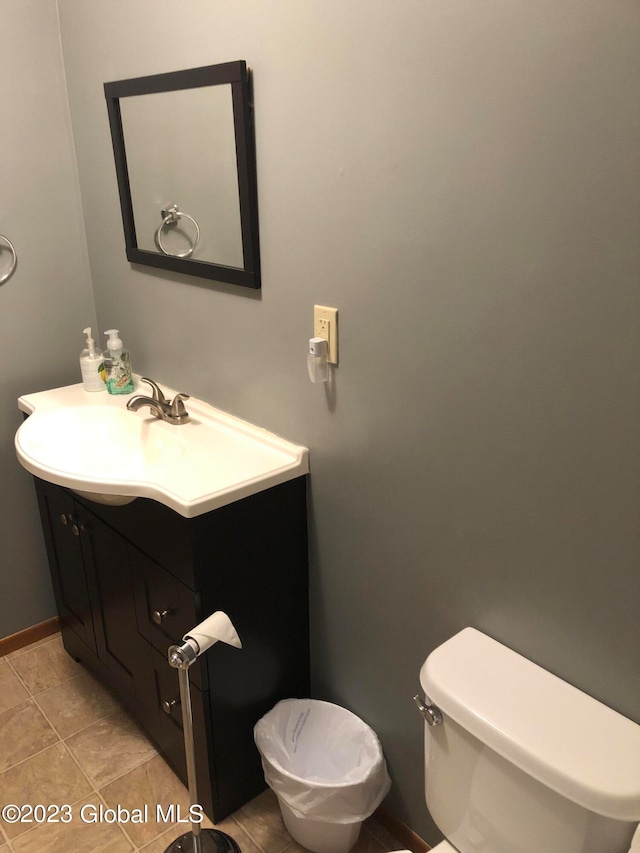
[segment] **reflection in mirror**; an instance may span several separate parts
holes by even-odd
[[[162,221],[161,210],[175,201],[183,212],[190,215],[200,226],[200,239],[196,257],[201,260],[237,267],[243,267],[242,243],[231,86],[226,85],[137,96],[121,100],[121,112],[135,227],[139,249],[156,251],[155,235]],[[163,228],[162,241],[168,253],[175,255],[189,249],[193,234],[193,225],[187,224]],[[199,132],[186,133],[196,115]]]
[[[130,261],[252,287],[260,287],[255,166],[252,114],[248,90],[248,73],[244,61],[105,84],[120,194],[127,254]]]

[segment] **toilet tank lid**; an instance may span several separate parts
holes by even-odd
[[[465,628],[433,651],[422,666],[420,677],[422,688],[433,703],[448,716],[493,750],[534,778],[568,799],[596,813],[612,818],[629,821],[640,820],[640,726],[512,650],[473,628]]]

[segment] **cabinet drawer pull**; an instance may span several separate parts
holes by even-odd
[[[152,613],[152,618],[153,622],[157,625],[161,625],[164,619],[170,614],[170,610],[154,610]]]
[[[162,708],[165,713],[169,715],[172,713],[173,709],[179,705],[179,701],[175,699],[169,700],[162,700]]]

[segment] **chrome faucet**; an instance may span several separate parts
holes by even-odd
[[[189,399],[189,395],[182,393],[177,394],[172,401],[168,400],[157,384],[152,380],[146,377],[141,377],[141,381],[148,383],[152,390],[152,396],[137,395],[127,402],[126,408],[134,412],[145,406],[149,407],[152,414],[156,417],[168,423],[176,425],[182,425],[190,422],[190,417],[184,406],[184,400]]]

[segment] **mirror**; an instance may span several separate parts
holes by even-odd
[[[260,288],[257,197],[252,107],[249,94],[249,73],[244,60],[194,69],[113,82],[104,84],[114,152],[128,261],[253,288]]]

